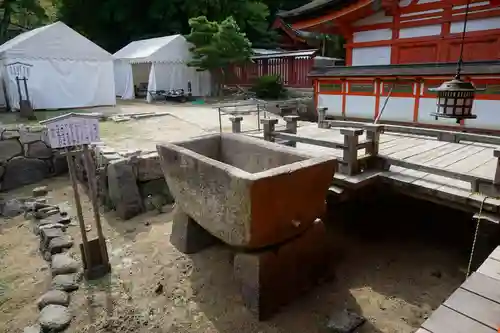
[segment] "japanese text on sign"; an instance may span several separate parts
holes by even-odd
[[[89,143],[100,141],[99,132],[99,126],[98,119],[77,117],[73,118],[62,119],[53,123],[49,123],[47,124],[49,140],[52,148],[62,148],[86,144],[91,144]]]

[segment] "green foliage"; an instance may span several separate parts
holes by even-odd
[[[194,45],[191,49],[193,59],[188,65],[192,67],[196,67],[199,71],[209,70],[212,74],[218,92],[220,87],[223,83],[229,66],[242,64],[250,60],[252,54],[251,43],[248,39],[245,34],[241,32],[235,20],[230,16],[220,23],[209,21],[205,16],[201,16],[188,20],[191,27],[191,33],[185,38]]]
[[[43,8],[38,0],[4,0],[0,2],[0,43],[6,39],[8,30],[11,24],[15,24],[29,28],[38,26],[47,22],[48,18],[44,8]]]
[[[277,99],[284,96],[286,94],[286,90],[284,86],[280,76],[276,75],[266,75],[258,78],[253,85],[250,90],[255,93],[258,98],[269,99]]]

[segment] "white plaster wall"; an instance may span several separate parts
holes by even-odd
[[[441,31],[441,25],[437,24],[436,25],[432,25],[417,27],[406,28],[400,29],[399,37],[402,38],[407,38],[420,37],[425,36],[440,35]]]
[[[335,95],[319,94],[318,97],[318,107],[327,107],[326,115],[333,116],[342,116],[342,96],[340,95]]]
[[[455,119],[438,118],[438,120],[435,120],[435,117],[429,114],[436,111],[436,98],[426,98],[422,97],[419,104],[418,123],[438,125],[455,126],[460,126],[457,124]]]
[[[346,117],[357,118],[370,119],[374,119],[375,107],[375,97],[371,96],[346,96]]]
[[[358,32],[353,33],[353,42],[357,43],[358,42],[366,42],[373,41],[390,40],[392,37],[392,30],[390,29],[380,29],[376,30]]]
[[[488,18],[472,20],[468,20],[467,27],[466,31],[476,31],[496,29],[500,29],[500,17],[491,17],[493,18]],[[459,22],[455,22],[451,23],[451,27],[450,29],[451,33],[460,33],[463,31],[464,23],[463,21]]]
[[[384,111],[380,119],[388,121],[392,121],[413,122],[413,117],[415,101],[414,97],[390,97],[388,101]],[[380,112],[387,97],[382,95],[380,99],[379,112]]]
[[[496,100],[474,100],[473,113],[477,115],[477,119],[465,119],[465,127],[491,129],[500,130],[500,119],[499,115],[500,111],[500,101]]]
[[[353,23],[354,26],[359,26],[375,24],[382,23],[389,23],[393,21],[393,17],[391,16],[387,16],[384,11],[379,11],[379,12],[364,18]]]
[[[353,48],[352,63],[353,66],[372,65],[389,65],[391,60],[391,46],[382,46],[378,47]]]

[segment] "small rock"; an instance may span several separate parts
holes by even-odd
[[[164,284],[158,283],[155,289],[155,293],[158,295],[163,293],[164,286],[162,285]]]
[[[45,261],[50,262],[52,259],[52,254],[50,252],[46,251],[44,251],[42,255]]]
[[[66,231],[67,227],[66,225],[55,223],[57,224],[47,224],[38,226],[34,226],[34,230],[33,231],[35,235],[39,235],[42,229],[50,229],[54,228],[57,229],[61,229],[63,232]]]
[[[78,262],[66,254],[56,254],[52,256],[51,268],[52,276],[64,274],[70,274],[78,272],[80,266]]]
[[[54,223],[58,223],[66,225],[70,223],[71,222],[71,218],[67,216],[65,217],[64,217],[59,214],[55,214],[42,219],[39,223],[40,225]]]
[[[68,292],[76,291],[79,287],[79,282],[81,278],[81,276],[78,272],[73,274],[68,274],[56,275],[53,279],[51,284],[51,288],[56,290],[60,290]]]
[[[328,322],[327,327],[331,332],[338,333],[352,333],[366,321],[366,319],[362,317],[355,313],[351,312],[345,309],[344,311],[336,313],[332,315]]]
[[[41,181],[47,177],[49,173],[49,169],[48,164],[41,160],[37,159],[32,159],[20,156],[10,159],[6,165],[6,170],[3,177],[2,190],[10,190],[21,186],[35,183]],[[0,152],[2,149],[0,146]]]
[[[72,237],[68,235],[64,235],[64,236],[54,238],[50,240],[47,249],[51,254],[55,254],[63,252],[66,249],[68,249],[72,247],[74,243]]]
[[[92,226],[90,225],[86,225],[85,228],[86,232],[90,232],[92,230]]]
[[[46,186],[42,186],[34,188],[32,192],[34,198],[35,197],[42,197],[47,195],[48,193],[48,187]]]
[[[25,153],[26,157],[33,158],[44,159],[48,159],[52,157],[52,149],[45,144],[45,143],[41,141],[38,141],[27,144],[24,145],[25,149]]]
[[[7,217],[13,217],[17,216],[21,214],[25,211],[25,206],[23,202],[17,199],[11,199],[1,203],[0,201],[0,212],[2,216]]]
[[[45,307],[49,305],[59,305],[67,307],[69,304],[70,299],[69,294],[63,291],[59,290],[50,290],[47,292],[38,299],[37,303],[39,310],[41,310]]]
[[[44,331],[53,332],[60,332],[66,329],[69,325],[71,321],[72,317],[70,312],[67,307],[59,305],[49,305],[44,307],[40,313],[39,322],[41,326]]]
[[[62,237],[66,234],[60,229],[54,228],[50,228],[48,229],[40,229],[40,240],[41,238],[40,246],[40,250],[44,251],[47,250],[51,240],[55,238]],[[41,225],[45,225],[50,223],[45,223],[47,224],[39,224]]]
[[[23,333],[41,333],[42,331],[41,326],[38,324],[37,324],[24,328]]]
[[[145,221],[147,222],[144,222],[145,226],[150,226],[151,223],[149,221]]]

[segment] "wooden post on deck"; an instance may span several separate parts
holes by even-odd
[[[298,116],[288,115],[290,116],[285,116],[284,119],[286,123],[286,132],[289,133],[293,134],[297,134],[297,123],[300,117]],[[297,142],[291,141],[286,145],[292,147],[296,147],[296,143]]]
[[[365,130],[361,129],[347,128],[341,128],[340,132],[344,137],[344,141],[343,156],[340,167],[339,172],[350,176],[355,175],[359,172],[359,165],[357,155],[358,150],[359,136],[363,134]]]
[[[373,156],[378,156],[380,138],[380,134],[384,132],[384,126],[382,125],[372,124],[368,124],[364,126],[366,130],[366,136],[367,140],[371,141],[373,143],[368,147],[366,149],[366,153]]]
[[[243,117],[241,116],[232,116],[229,118],[232,123],[232,132],[235,133],[241,133],[241,123],[243,119]]]
[[[321,108],[317,108],[318,116],[318,128],[329,128],[328,122],[327,124],[326,122],[326,111],[329,109],[326,107],[319,107]]]
[[[278,119],[265,118],[260,120],[260,123],[263,124],[264,136],[264,140],[272,142],[276,141],[275,140],[273,133],[275,130],[275,126],[278,122]]]

